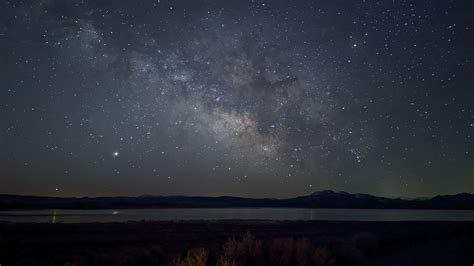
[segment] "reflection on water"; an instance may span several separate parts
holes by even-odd
[[[366,221],[474,221],[474,210],[387,210],[365,209],[319,209],[301,208],[297,209],[281,208],[183,208],[181,209],[153,209],[87,210],[83,209],[77,210],[65,210],[61,209],[47,210],[28,210],[0,211],[0,221],[21,222],[64,223],[109,222],[119,222],[149,220],[163,221],[178,220],[227,220],[231,219],[248,220],[319,220]]]

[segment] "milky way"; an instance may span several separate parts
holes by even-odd
[[[1,94],[0,193],[75,196],[160,194],[265,196],[284,197],[306,194],[318,190],[329,189],[389,196],[422,196],[440,193],[474,192],[474,167],[472,134],[474,130],[474,47],[474,5],[470,1],[173,1],[6,1],[0,4]]]

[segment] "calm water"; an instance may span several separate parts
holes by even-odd
[[[423,221],[474,221],[474,210],[376,210],[354,209],[311,209],[307,208],[299,209],[275,208],[200,208],[198,209],[145,209],[95,210],[30,210],[0,211],[0,221],[21,222],[67,223],[104,222],[117,222],[149,220],[159,221],[174,220],[221,220],[225,219],[274,220],[336,220],[369,221],[408,221],[412,220]]]

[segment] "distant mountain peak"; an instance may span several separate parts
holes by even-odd
[[[324,190],[320,191],[314,192],[309,196],[321,196],[338,195],[351,195],[350,193],[342,191]]]

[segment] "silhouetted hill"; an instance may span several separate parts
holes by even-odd
[[[265,198],[261,199],[224,196],[220,197],[169,196],[152,196],[148,195],[136,197],[97,197],[93,198],[87,197],[79,198],[26,196],[12,195],[0,195],[0,209],[48,209],[53,208],[76,209],[134,208],[222,208],[227,207],[238,208],[251,207],[260,208],[264,207],[281,208],[351,208],[374,209],[474,209],[474,195],[466,193],[451,195],[440,195],[432,198],[414,199],[384,198],[366,194],[352,194],[345,192],[336,192],[328,190],[314,193],[309,195],[285,199],[277,199]]]

